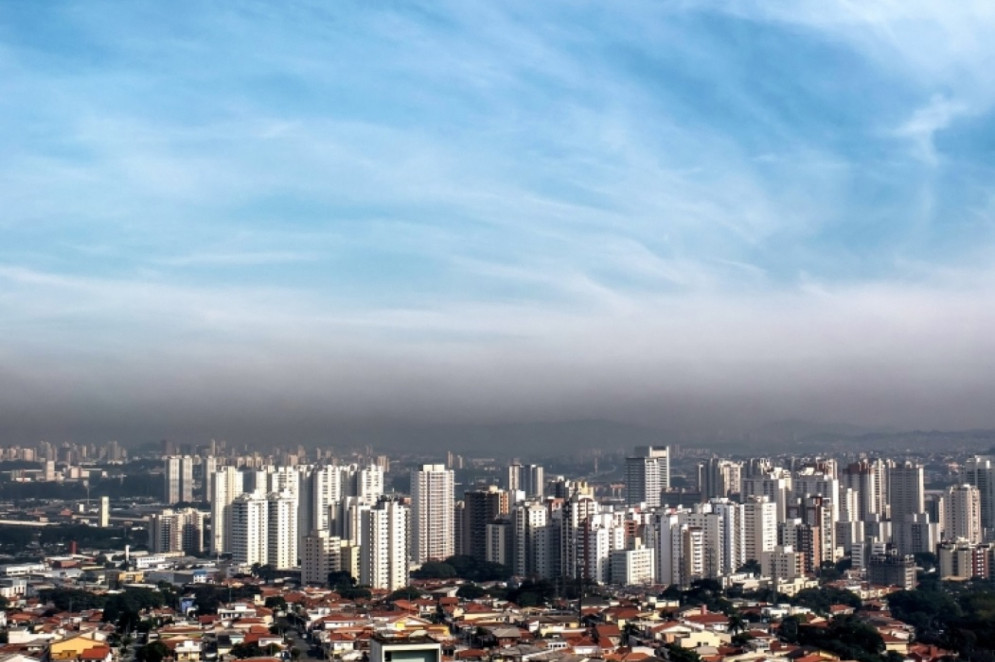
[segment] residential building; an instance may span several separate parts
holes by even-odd
[[[420,469],[411,472],[411,553],[412,561],[419,564],[429,560],[442,560],[454,554],[454,472],[446,469],[444,464],[425,464]]]

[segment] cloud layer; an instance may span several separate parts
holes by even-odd
[[[0,438],[208,437],[318,439],[339,425],[611,418],[714,439],[772,419],[801,418],[898,427],[995,427],[991,410],[994,309],[992,158],[992,9],[986,4],[883,3],[870,8],[850,3],[618,3],[585,7],[562,3],[405,3],[386,8],[311,3],[121,7],[99,3],[0,7],[0,328]]]

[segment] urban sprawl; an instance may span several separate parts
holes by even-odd
[[[457,455],[433,458],[297,448],[260,454],[214,442],[199,448],[162,445],[132,452],[113,442],[100,446],[44,443],[0,449],[1,662],[194,662],[239,659],[315,659],[366,662],[579,662],[596,659],[612,662],[761,662],[995,660],[995,586],[990,575],[995,551],[995,457],[973,452],[886,455],[869,452],[819,456],[737,457],[672,446],[637,446],[626,452],[587,451],[534,463]]]

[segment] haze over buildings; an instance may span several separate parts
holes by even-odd
[[[769,421],[792,419],[888,428],[955,429],[995,427],[995,300],[992,129],[995,8],[984,2],[860,4],[812,1],[793,3],[408,3],[374,6],[169,3],[165,5],[3,3],[0,13],[0,420],[0,441],[209,439],[329,441],[415,427],[609,419],[701,438],[734,438]],[[878,506],[861,502],[861,517]]]

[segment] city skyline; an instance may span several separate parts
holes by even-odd
[[[610,6],[442,3],[328,7],[315,3],[119,7],[95,3],[0,6],[0,127],[0,441],[232,439],[254,443],[290,438],[311,443],[407,429],[450,430],[447,446],[474,427],[607,421],[648,430],[646,444],[701,438],[734,440],[778,420],[882,430],[995,428],[995,304],[993,175],[989,149],[995,85],[987,74],[995,9],[985,3],[907,3],[860,7],[845,3],[614,3]]]

